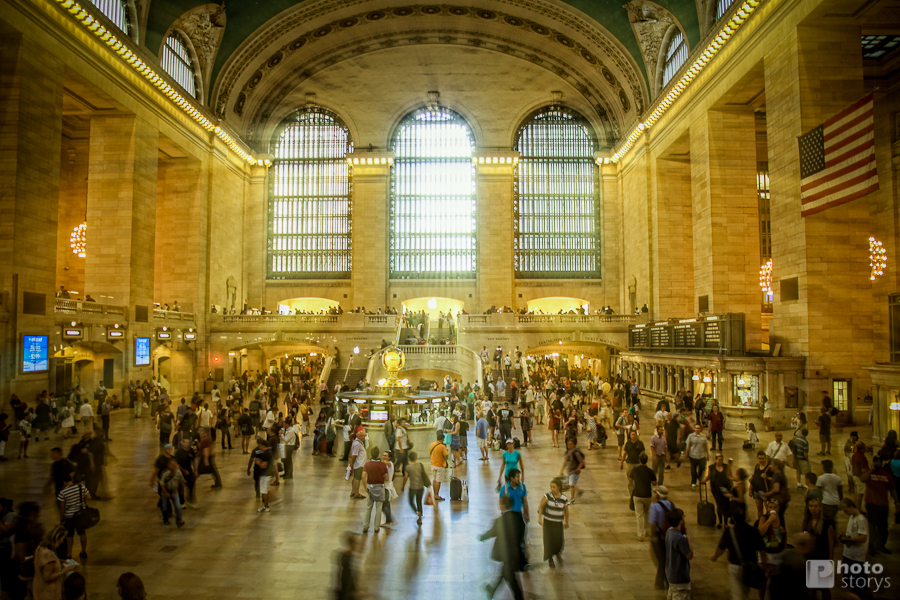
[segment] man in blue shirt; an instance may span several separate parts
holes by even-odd
[[[690,561],[693,557],[693,551],[690,541],[685,533],[685,525],[684,512],[677,508],[669,512],[667,517],[670,527],[666,533],[666,577],[669,583],[668,600],[690,600]]]
[[[481,413],[479,413],[479,417],[476,423],[476,432],[477,444],[482,456],[479,460],[485,461],[489,460],[488,453],[488,434],[489,426],[487,421]]]
[[[502,484],[504,475],[505,475],[507,483],[511,480],[511,474],[514,470],[520,473],[522,478],[524,478],[524,466],[520,452],[514,449],[514,442],[511,438],[506,441],[506,450],[502,455],[503,464],[498,479],[498,484]]]
[[[517,469],[511,469],[508,474],[508,483],[500,488],[500,498],[507,497],[512,501],[511,511],[521,513],[524,524],[530,521],[527,497],[527,491],[525,486],[521,479],[521,472]]]

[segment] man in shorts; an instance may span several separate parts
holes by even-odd
[[[350,463],[348,467],[353,473],[351,498],[356,499],[363,499],[366,497],[359,493],[360,484],[362,479],[363,472],[363,468],[366,462],[366,453],[364,441],[366,434],[365,429],[359,428],[353,441],[349,451],[350,455]]]
[[[435,501],[443,501],[446,500],[439,495],[441,484],[444,480],[444,474],[447,467],[448,450],[446,446],[443,442],[443,432],[439,430],[436,434],[436,441],[429,446],[429,451],[431,462],[431,471],[434,490]]]
[[[568,450],[560,472],[560,477],[564,474],[567,476],[570,489],[570,504],[574,504],[577,497],[577,486],[580,476],[581,471],[585,465],[585,458],[583,454],[577,447],[577,439],[570,438],[566,441]]]
[[[477,445],[482,455],[479,460],[485,461],[489,460],[488,453],[489,445],[490,443],[488,437],[489,426],[487,421],[484,417],[482,413],[479,413],[477,422],[476,423],[476,433]]]
[[[271,481],[275,473],[275,463],[272,451],[269,447],[265,438],[259,438],[257,444],[258,444],[252,455],[247,471],[249,477],[251,474],[251,467],[258,479],[259,491],[264,505],[258,509],[259,513],[270,513],[269,489]]]

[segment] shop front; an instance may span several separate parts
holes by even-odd
[[[871,394],[872,408],[873,442],[877,444],[882,443],[888,431],[894,430],[900,432],[900,364],[870,364],[863,367],[871,374],[872,388]]]

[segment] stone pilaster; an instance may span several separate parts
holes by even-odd
[[[389,232],[390,170],[394,157],[393,153],[378,153],[369,152],[347,155],[351,161],[353,182],[352,284],[353,296],[348,307],[364,306],[369,307],[385,306],[393,304],[387,297],[389,270],[388,240]]]
[[[265,167],[253,166],[245,190],[246,200],[243,205],[243,274],[235,307],[239,313],[245,301],[249,307],[259,308],[265,305],[265,285],[267,274],[267,213],[269,204],[268,195],[268,172]]]
[[[481,312],[491,307],[515,306],[514,223],[514,183],[515,163],[518,159],[518,152],[485,152],[475,152],[473,159],[476,165],[476,214],[477,230],[476,306],[470,312]]]
[[[766,55],[765,67],[773,245],[774,316],[770,326],[770,344],[780,343],[787,354],[807,354],[805,389],[809,396],[805,400],[816,406],[820,390],[830,390],[833,379],[851,379],[850,399],[866,394],[870,375],[858,366],[871,360],[873,353],[873,300],[868,273],[868,237],[870,233],[870,203],[877,202],[884,190],[806,218],[800,216],[800,167],[797,137],[859,100],[864,95],[862,54],[859,28],[798,27]],[[791,299],[781,296],[781,282],[797,278],[798,299]],[[889,184],[890,172],[879,171],[881,181]]]
[[[748,349],[760,349],[762,339],[761,318],[762,295],[759,286],[759,235],[758,200],[756,184],[757,163],[754,114],[751,110],[729,111],[711,110],[692,124],[690,131],[691,167],[691,189],[693,210],[694,292],[697,297],[708,296],[710,313],[744,313],[746,320],[746,344]]]
[[[85,291],[98,301],[112,304],[152,306],[154,286],[159,134],[154,125],[136,115],[95,116],[91,120],[87,215],[87,254],[85,266]]]
[[[654,265],[656,270],[653,300],[654,312],[659,318],[688,317],[697,313],[694,302],[693,225],[692,218],[691,167],[690,160],[683,157],[663,156],[655,160],[655,194],[651,214],[652,220]],[[684,139],[682,146],[688,145]]]

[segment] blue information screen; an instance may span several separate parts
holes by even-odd
[[[36,335],[23,335],[23,356],[22,369],[23,373],[43,372],[48,370],[48,336]]]
[[[146,366],[150,365],[150,337],[137,337],[135,340],[135,366]]]

